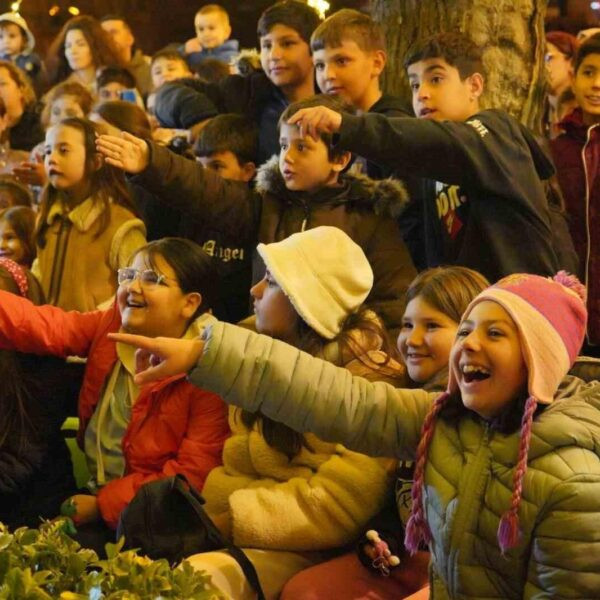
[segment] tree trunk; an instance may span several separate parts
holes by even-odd
[[[417,40],[444,31],[460,31],[466,33],[481,47],[485,48],[483,56],[486,82],[482,103],[483,108],[502,108],[534,130],[540,131],[545,92],[544,43],[544,17],[546,6],[546,0],[373,0],[372,13],[375,20],[381,23],[386,32],[388,47],[388,62],[384,84],[386,91],[407,98],[411,98],[403,63],[404,57]]]

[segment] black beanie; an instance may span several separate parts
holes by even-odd
[[[197,123],[215,116],[219,113],[214,105],[203,92],[198,91],[188,84],[188,80],[180,80],[163,84],[156,93],[155,108],[155,113],[161,125],[167,128],[188,129]]]

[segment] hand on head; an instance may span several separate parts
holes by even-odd
[[[318,106],[314,107],[306,108],[298,110],[287,122],[291,125],[298,125],[302,137],[308,135],[318,141],[320,133],[327,133],[332,134],[338,132],[341,126],[342,120],[342,114],[324,106]]]
[[[136,375],[134,380],[137,385],[141,385],[176,375],[188,372],[197,362],[201,356],[204,348],[204,342],[197,338],[192,340],[179,338],[158,337],[153,338],[137,335],[121,333],[112,333],[107,335],[112,341],[124,343],[138,348],[136,355]]]
[[[96,138],[96,147],[99,153],[104,156],[106,163],[132,174],[136,174],[141,172],[148,166],[149,158],[149,149],[147,143],[142,139],[136,137],[126,132],[122,132],[121,137],[109,135],[101,135]]]

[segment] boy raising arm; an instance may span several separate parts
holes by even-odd
[[[541,180],[552,175],[553,167],[535,141],[531,133],[502,110],[480,110],[479,100],[484,88],[480,51],[472,42],[460,34],[440,34],[424,41],[405,61],[413,95],[413,107],[418,119],[387,118],[376,114],[350,115],[319,107],[298,111],[288,122],[299,125],[304,134],[313,136],[322,131],[337,135],[337,145],[386,166],[393,167],[396,173],[423,177],[431,180],[431,195],[425,199],[425,234],[428,247],[439,247],[440,262],[463,265],[477,270],[493,281],[514,271],[549,275],[557,271],[557,262],[553,247],[547,203]]]

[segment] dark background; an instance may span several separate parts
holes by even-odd
[[[182,42],[194,36],[193,20],[195,13],[202,5],[210,3],[209,0],[23,0],[20,11],[35,36],[38,52],[43,54],[66,20],[72,16],[68,12],[68,6],[74,6],[80,10],[80,14],[89,14],[99,18],[107,14],[120,14],[129,22],[136,37],[136,43],[147,54],[151,54],[171,42]],[[232,28],[232,36],[240,41],[241,47],[253,47],[257,45],[256,24],[262,10],[274,3],[273,0],[214,0],[225,8],[230,16]],[[364,0],[329,0],[331,6],[330,13],[342,7],[357,8],[365,8],[369,2]],[[7,0],[0,0],[0,12],[9,11],[11,2]],[[60,10],[55,17],[49,16],[49,9],[54,6],[58,6]]]
[[[99,18],[107,14],[120,14],[129,22],[136,37],[137,44],[146,54],[150,54],[172,42],[182,42],[194,36],[193,19],[196,10],[212,0],[23,0],[20,10],[36,38],[38,53],[44,55],[46,49],[69,16],[68,6],[74,6],[83,14],[90,14]],[[230,15],[234,38],[238,39],[242,47],[253,47],[257,45],[256,32],[256,23],[262,11],[275,0],[213,0],[225,7]],[[548,16],[552,22],[550,29],[576,30],[600,18],[600,10],[592,11],[592,0],[548,0]],[[369,10],[370,0],[329,0],[331,7],[328,14],[344,7]],[[0,12],[10,11],[11,0],[0,0]],[[52,18],[48,12],[54,5],[61,10]]]

